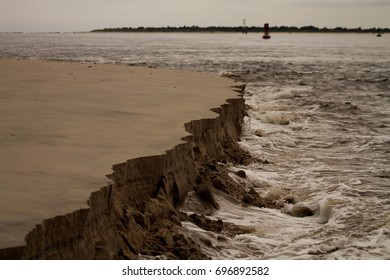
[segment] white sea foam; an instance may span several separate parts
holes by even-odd
[[[215,258],[307,259],[381,259],[389,257],[390,205],[390,191],[372,176],[379,169],[388,176],[385,156],[389,151],[389,138],[381,132],[363,134],[359,117],[346,121],[339,109],[329,114],[310,104],[303,107],[293,103],[275,102],[275,89],[269,86],[259,89],[257,85],[248,84],[249,94],[245,96],[249,109],[240,145],[255,157],[268,160],[269,164],[254,163],[247,166],[230,167],[231,177],[242,185],[253,187],[262,196],[274,201],[281,209],[262,209],[234,204],[217,196],[221,209],[211,216],[233,224],[254,227],[252,232],[238,235],[217,247],[224,249],[208,252]],[[294,205],[286,202],[286,197],[294,197],[301,204],[313,210],[314,216],[302,218],[292,216]],[[233,174],[241,168],[247,175],[245,180]],[[292,97],[288,88],[281,91],[284,96]],[[290,116],[290,123],[280,123],[286,116]],[[295,91],[306,92],[310,90],[306,87]],[[344,122],[349,128],[344,130]],[[366,118],[373,118],[367,113]]]

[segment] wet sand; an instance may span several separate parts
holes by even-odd
[[[192,120],[206,118],[215,118],[217,114],[209,110],[220,106],[227,99],[236,97],[237,93],[229,88],[235,84],[232,80],[215,75],[203,73],[132,67],[121,65],[101,65],[90,63],[58,62],[0,59],[0,244],[0,248],[23,244],[24,235],[44,219],[70,212],[79,208],[86,208],[89,194],[103,186],[109,181],[104,175],[111,173],[111,166],[129,159],[143,156],[163,154],[167,150],[182,142],[181,138],[188,134],[184,129],[184,123]]]

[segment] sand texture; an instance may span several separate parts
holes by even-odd
[[[50,234],[58,236],[59,241],[51,240],[40,226],[27,237],[28,246],[24,258],[120,258],[120,253],[114,245],[105,246],[98,233],[103,225],[95,224],[100,211],[114,211],[105,218],[124,215],[124,206],[139,197],[140,201],[149,200],[151,192],[155,194],[162,181],[168,184],[166,195],[171,204],[160,203],[165,210],[173,208],[183,194],[172,194],[192,187],[200,170],[193,170],[192,176],[178,171],[179,166],[193,169],[193,151],[206,155],[211,162],[213,157],[221,154],[220,137],[234,137],[223,141],[236,141],[241,126],[234,123],[242,121],[243,102],[231,88],[240,86],[233,81],[210,74],[112,65],[99,65],[90,63],[58,62],[0,59],[0,248],[23,245],[25,235],[44,219],[73,212],[67,215],[46,221],[46,230],[53,230]],[[217,133],[224,124],[219,121],[217,129],[215,121],[219,115],[213,108],[218,108],[230,98],[237,99],[236,109],[241,115],[233,116],[232,110],[226,118],[230,122],[218,139],[209,139],[211,147],[205,148],[197,143],[204,140],[181,140],[192,132],[201,133],[197,137],[215,137],[207,133]],[[83,243],[74,252],[44,254],[41,249],[65,243],[76,237],[89,244],[90,248]],[[132,197],[121,198],[103,207],[100,200],[112,199],[115,193]],[[144,193],[129,187],[131,181],[137,181]],[[113,183],[104,175],[111,173],[114,164]],[[70,227],[77,232],[60,237]],[[204,119],[207,125],[190,121]],[[87,203],[90,194],[105,186],[101,191],[93,194]],[[176,154],[167,158],[166,150]],[[84,227],[87,220],[90,227],[87,232]],[[128,189],[117,190],[121,186],[128,186]],[[122,249],[134,257],[134,252]],[[141,157],[141,159],[126,162],[127,160]],[[80,208],[86,209],[72,212]]]

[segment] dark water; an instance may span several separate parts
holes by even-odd
[[[231,166],[232,178],[248,187],[254,187],[261,195],[271,197],[283,210],[251,208],[227,201],[222,197],[216,197],[222,209],[209,217],[213,219],[221,218],[234,224],[252,226],[254,231],[218,242],[213,234],[200,229],[191,224],[185,224],[185,230],[193,236],[210,239],[214,247],[203,248],[214,258],[318,259],[390,259],[390,35],[378,38],[371,34],[274,34],[271,40],[262,40],[260,35],[222,34],[81,34],[0,34],[0,57],[88,61],[216,72],[222,75],[233,75],[247,83],[246,101],[249,111],[240,145],[267,164],[253,164],[249,166]],[[291,216],[292,206],[284,201],[287,195],[294,195],[301,203],[316,211],[313,217],[299,218]],[[248,176],[246,180],[236,177],[232,172],[238,169],[244,169]]]

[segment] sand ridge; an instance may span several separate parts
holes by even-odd
[[[43,219],[84,207],[90,193],[104,185],[109,180],[103,176],[109,173],[112,165],[137,157],[160,154],[182,142],[181,138],[188,134],[184,129],[183,124],[191,120],[205,118],[214,118],[218,115],[210,110],[223,104],[225,100],[238,96],[230,87],[236,85],[233,81],[213,74],[133,67],[122,65],[105,65],[86,63],[0,59],[0,66],[0,206],[0,247],[21,245],[26,232]]]

